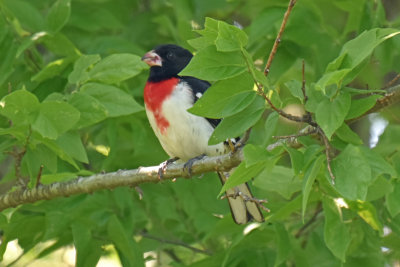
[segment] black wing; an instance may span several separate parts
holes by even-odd
[[[202,80],[189,76],[181,76],[183,77],[179,77],[184,81],[189,84],[189,85],[193,90],[194,104],[200,98],[211,85],[209,82]],[[219,124],[221,120],[219,119],[215,119],[205,118],[214,128]]]

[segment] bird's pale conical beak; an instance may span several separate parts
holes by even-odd
[[[154,66],[162,66],[162,62],[161,58],[158,54],[153,51],[155,50],[152,50],[148,52],[140,59],[143,61],[151,67]]]

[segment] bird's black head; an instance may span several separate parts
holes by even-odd
[[[193,56],[189,51],[179,46],[171,44],[167,44],[158,46],[144,55],[141,59],[151,67],[150,72],[149,81],[159,81],[171,78],[173,77],[177,77],[178,73],[182,71],[187,65],[190,61]]]

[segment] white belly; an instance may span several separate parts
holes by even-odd
[[[146,112],[151,125],[162,146],[169,156],[174,157],[178,157],[185,161],[197,156],[204,154],[209,155],[215,155],[227,153],[224,143],[211,146],[208,145],[208,140],[213,131],[213,128],[205,118],[194,115],[186,110],[193,106],[193,99],[191,93],[187,88],[185,83],[179,83],[177,87],[171,95],[170,97],[165,100],[161,108],[161,113],[169,123],[167,130],[162,133],[158,127],[155,119],[153,113],[146,108]]]

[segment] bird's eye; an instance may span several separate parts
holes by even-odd
[[[166,58],[170,60],[174,58],[174,54],[171,52],[169,52],[166,57],[168,57]]]

